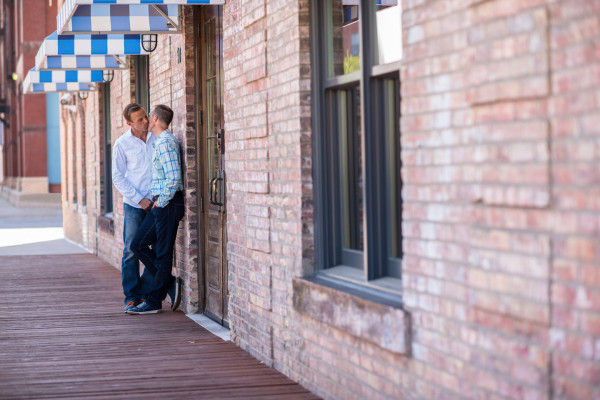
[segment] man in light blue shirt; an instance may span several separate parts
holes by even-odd
[[[123,291],[125,298],[125,312],[139,304],[148,296],[154,277],[152,272],[149,268],[145,268],[141,276],[139,272],[139,261],[130,248],[131,243],[139,227],[153,204],[150,188],[152,180],[152,164],[153,144],[156,140],[154,133],[149,131],[149,122],[143,107],[135,102],[126,106],[123,112],[126,123],[130,128],[120,137],[115,141],[112,154],[112,175],[113,183],[118,191],[122,194],[124,203],[124,222],[123,235],[124,247],[121,266]],[[172,307],[177,308],[175,297],[171,291]]]
[[[184,210],[183,188],[180,147],[176,139],[168,129],[173,117],[173,112],[167,105],[157,105],[150,114],[149,128],[161,133],[154,143],[154,151],[152,161],[152,181],[150,191],[154,201],[153,206],[139,228],[131,244],[131,249],[142,262],[154,272],[154,281],[146,301],[126,311],[130,314],[146,314],[157,313],[161,311],[162,301],[166,296],[170,287],[172,287],[174,278],[171,274],[174,248],[179,222],[183,218]]]

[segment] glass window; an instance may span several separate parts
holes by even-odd
[[[327,57],[329,65],[329,77],[352,73],[360,70],[360,50],[359,27],[359,6],[355,5],[347,6],[340,0],[335,0],[331,2],[327,2],[327,15],[329,16],[327,37],[328,49]]]
[[[376,5],[376,20],[377,50],[378,56],[376,59],[377,64],[386,64],[396,62],[402,60],[402,26],[401,21],[402,15],[401,10],[401,6],[397,4],[397,1],[390,1],[385,5]]]
[[[402,58],[402,43],[400,33],[400,8],[396,1],[315,0],[311,3],[312,13],[314,90],[313,107],[315,199],[317,262],[322,272],[344,271],[344,279],[364,285],[382,278],[400,278],[402,251],[402,223],[400,141],[400,95],[399,66],[395,64]],[[372,68],[379,64],[392,64],[383,69]],[[400,290],[399,279],[396,289]]]

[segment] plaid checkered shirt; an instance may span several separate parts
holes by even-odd
[[[155,197],[158,196],[156,203],[158,207],[165,207],[174,196],[177,191],[181,191],[183,187],[180,157],[180,150],[179,145],[176,139],[169,130],[165,130],[159,136],[153,144],[154,150],[152,165],[152,174],[151,195]]]

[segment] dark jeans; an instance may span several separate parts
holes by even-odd
[[[121,269],[122,273],[122,284],[125,297],[125,305],[130,301],[140,302],[139,301],[146,298],[152,285],[153,275],[146,267],[140,277],[139,263],[138,259],[130,248],[132,242],[137,231],[147,214],[147,212],[140,208],[136,208],[126,203],[124,205],[124,227],[123,234],[124,246]]]
[[[131,245],[131,249],[148,270],[153,274],[154,278],[149,295],[146,301],[150,306],[160,307],[167,294],[169,289],[173,284],[174,278],[171,274],[172,267],[173,253],[179,222],[184,216],[184,205],[182,192],[177,192],[165,208],[153,207],[139,227]]]

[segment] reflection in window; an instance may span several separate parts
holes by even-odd
[[[401,27],[402,17],[400,4],[392,6],[378,6],[376,15],[377,33],[378,58],[377,62],[381,65],[402,60],[402,31]]]
[[[360,70],[359,6],[355,5],[349,6],[344,4],[339,0],[335,0],[330,5],[329,14],[331,17],[329,26],[331,30],[328,36],[329,40],[329,54],[330,66],[329,77],[347,74]]]

